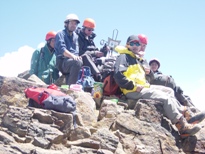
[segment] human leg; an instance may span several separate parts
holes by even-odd
[[[66,84],[71,85],[71,84],[75,84],[76,83],[78,79],[78,75],[83,63],[81,62],[83,61],[79,60],[68,59],[67,58],[63,60],[62,66],[63,72],[65,72],[67,74],[66,77]],[[69,76],[68,74],[69,72]]]
[[[154,100],[161,101],[163,104],[164,113],[163,114],[169,119],[170,119],[173,124],[175,124],[179,131],[182,136],[188,136],[193,135],[198,132],[201,128],[199,125],[194,125],[187,123],[186,119],[184,117],[181,112],[183,111],[183,108],[179,104],[175,98],[170,96],[170,95],[163,92],[157,89],[151,88],[144,88],[140,91],[142,92],[134,92],[126,94],[126,97],[132,99],[152,99]]]
[[[94,76],[94,74],[99,74],[100,72],[97,67],[93,61],[91,56],[87,54],[85,54],[82,56],[83,62],[83,66],[89,66],[91,70],[91,72]]]
[[[161,101],[163,104],[164,113],[163,114],[168,117],[171,121],[172,123],[176,123],[180,118],[182,115],[182,107],[178,105],[178,103],[177,102],[173,102],[174,99],[171,99],[171,98],[168,93],[166,93],[158,89],[156,89],[153,87],[149,88],[144,88],[140,91],[142,92],[134,92],[126,94],[126,97],[132,99],[150,99],[158,101]]]
[[[174,92],[172,88],[171,90],[171,88],[159,85],[150,85],[150,88],[153,89],[157,89],[166,93],[173,97],[174,97]]]

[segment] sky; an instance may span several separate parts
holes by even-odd
[[[64,29],[64,21],[66,16],[71,13],[75,13],[79,18],[81,22],[78,26],[81,28],[84,18],[93,18],[96,23],[96,27],[94,31],[97,35],[94,41],[97,47],[101,48],[100,42],[102,39],[107,41],[109,37],[121,41],[120,45],[125,45],[127,39],[130,35],[145,34],[148,38],[148,44],[146,50],[145,58],[149,61],[153,58],[159,59],[161,63],[160,71],[167,75],[172,75],[178,85],[184,90],[184,94],[189,95],[198,109],[205,110],[205,100],[203,97],[205,85],[205,71],[204,67],[205,47],[204,43],[205,41],[205,0],[174,0],[170,1],[160,0],[128,0],[124,1],[118,0],[109,0],[99,1],[93,0],[81,1],[77,0],[73,1],[69,0],[19,0],[0,0],[0,17],[1,21],[0,28],[1,39],[0,52],[0,75],[5,76],[15,76],[30,68],[30,61],[33,51],[41,46],[45,41],[45,36],[47,32],[52,30],[57,31]]]

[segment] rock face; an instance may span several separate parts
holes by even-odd
[[[75,99],[77,106],[77,117],[76,115],[77,128],[74,129],[73,122],[73,115],[71,114],[58,112],[51,110],[46,110],[37,108],[27,107],[28,101],[24,94],[24,89],[33,86],[41,87],[46,86],[40,83],[35,83],[19,78],[7,78],[0,76],[0,149],[2,154],[24,153],[28,154],[32,153],[41,154],[97,154],[173,154],[194,153],[201,154],[205,153],[205,130],[204,126],[197,135],[181,140],[176,128],[161,114],[163,109],[161,102],[146,100],[140,100],[136,101],[132,100],[127,101],[129,109],[125,110],[124,107],[108,99],[104,99],[98,111],[96,109],[96,105],[90,94],[85,92],[63,91]],[[200,125],[205,126],[205,120]]]

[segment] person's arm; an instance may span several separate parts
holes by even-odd
[[[146,74],[146,79],[150,84],[154,79],[155,81],[155,75],[153,71],[151,69],[149,74]]]
[[[119,56],[116,61],[114,68],[114,78],[119,87],[129,90],[132,90],[134,87],[134,83],[131,81],[127,80],[126,76],[124,76],[123,72],[126,71],[128,66],[127,67],[126,56],[127,55],[123,54]]]
[[[35,50],[32,55],[31,61],[29,74],[31,75],[34,74],[37,76],[38,74],[38,66],[40,55],[40,54],[39,50]]]
[[[57,56],[62,55],[69,58],[73,58],[75,60],[80,59],[80,57],[75,55],[68,50],[65,42],[63,33],[61,32],[62,33],[58,33],[55,38],[55,44],[56,56],[59,57]]]

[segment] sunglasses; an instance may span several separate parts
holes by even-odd
[[[138,42],[130,42],[129,45],[132,46],[137,45],[135,46],[140,46],[140,43]]]
[[[94,29],[89,29],[87,28],[88,31],[91,32],[89,31],[94,31]]]

